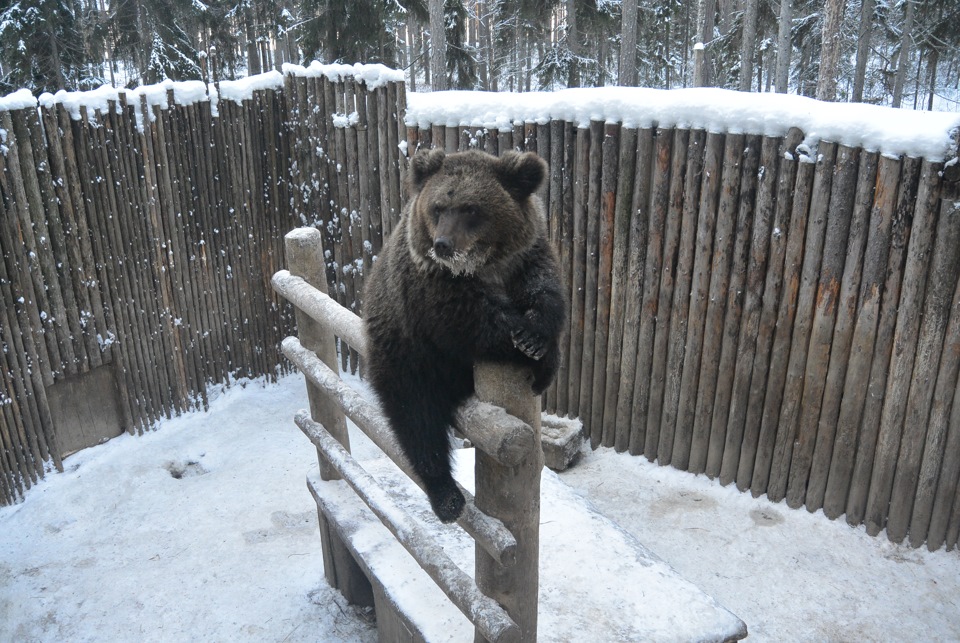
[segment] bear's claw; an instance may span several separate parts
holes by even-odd
[[[528,357],[538,361],[543,357],[547,350],[547,346],[543,338],[527,330],[512,331],[511,336],[514,346]]]

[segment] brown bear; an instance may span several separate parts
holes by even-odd
[[[438,150],[418,152],[411,160],[409,175],[410,199],[397,226],[373,266],[365,291],[366,373],[403,452],[424,485],[434,512],[444,523],[458,519],[465,501],[451,474],[449,428],[455,424],[458,408],[474,393],[473,366],[477,360],[511,362],[529,366],[533,375],[532,391],[538,395],[553,381],[559,362],[558,340],[565,317],[565,300],[555,256],[546,238],[544,213],[535,193],[546,175],[546,165],[536,154],[509,152],[499,158],[476,151],[451,154]]]

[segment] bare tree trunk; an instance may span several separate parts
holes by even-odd
[[[468,31],[470,44],[478,51],[477,65],[479,84],[479,89],[486,90],[488,86],[486,63],[485,44],[482,36],[484,4],[481,0],[476,2],[468,2],[468,23],[469,27]]]
[[[816,99],[827,101],[835,101],[837,97],[837,74],[839,62],[840,44],[840,30],[845,2],[841,0],[826,0],[825,4],[819,74],[818,74]]]
[[[432,79],[432,91],[443,91],[448,89],[448,83],[446,69],[446,39],[444,15],[444,0],[429,0],[431,48],[430,62]]]
[[[422,30],[422,25],[418,25],[417,32],[417,37],[421,52],[422,67],[424,76],[424,83],[427,87],[431,85],[431,71],[432,65],[430,61],[430,51],[429,42],[423,29]]]
[[[739,91],[750,91],[752,82],[753,59],[756,40],[758,5],[758,0],[746,0],[743,21],[743,33],[741,47],[741,61]]]
[[[901,45],[896,72],[892,105],[894,107],[900,107],[901,105],[906,74],[912,40],[911,33],[913,27],[915,4],[914,0],[907,0],[906,5],[906,10],[901,40]]]
[[[922,85],[921,80],[921,72],[923,63],[924,53],[921,49],[918,56],[917,66],[914,84],[915,88],[914,95],[913,108],[914,110],[918,109],[918,102],[920,93],[920,89]]]
[[[690,18],[691,14],[690,7],[690,3],[684,3],[684,22],[683,41],[684,45],[683,50],[681,75],[682,81],[682,87],[686,88],[687,84],[688,74],[689,55],[690,49],[689,45],[690,39]]]
[[[532,50],[531,39],[527,38],[524,42],[524,84],[525,90],[523,91],[530,92],[531,90],[532,76]]]
[[[792,51],[792,0],[781,0],[778,40],[775,90],[779,93],[788,93],[790,63]]]
[[[930,54],[927,65],[930,71],[930,79],[927,106],[927,111],[932,111],[933,109],[936,85],[937,67],[939,60],[939,50],[935,47],[931,47]]]
[[[417,28],[415,20],[410,16],[405,26],[406,47],[407,51],[410,88],[410,92],[416,92],[417,82],[417,72],[418,50],[416,43],[415,32]]]
[[[619,69],[618,86],[633,86],[637,85],[636,47],[637,43],[637,20],[638,4],[637,0],[624,0],[622,6],[622,31]]]
[[[246,40],[248,71],[248,75],[254,75],[262,73],[261,63],[253,25],[252,8],[247,7],[244,12],[244,23]]]
[[[481,71],[482,86],[487,91],[498,91],[498,77],[499,71],[496,67],[492,31],[493,13],[495,9],[490,7],[486,1],[479,4],[479,11],[481,12],[480,33],[483,54],[481,58],[482,62]]]
[[[693,87],[700,87],[711,86],[713,82],[710,57],[707,53],[706,48],[712,40],[715,24],[716,0],[699,0],[698,13],[699,41],[694,47],[694,74]]]
[[[857,55],[852,100],[856,102],[862,102],[865,85],[865,73],[870,50],[872,36],[875,5],[875,0],[862,0],[861,22],[858,39]]]
[[[670,89],[671,85],[671,74],[672,66],[670,62],[670,46],[671,42],[670,37],[670,28],[671,24],[670,20],[665,22],[664,53],[665,68],[664,83],[664,89]]]
[[[572,58],[568,76],[568,87],[579,87],[581,83],[580,78],[580,59],[582,52],[580,44],[580,35],[578,30],[576,6],[576,0],[566,0],[567,38],[568,47]]]

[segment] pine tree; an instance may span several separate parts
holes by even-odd
[[[115,32],[115,58],[125,62],[127,67],[134,72],[128,80],[129,84],[155,83],[167,78],[174,80],[201,79],[200,59],[195,42],[182,25],[197,24],[200,7],[206,6],[196,0],[122,0],[117,4],[113,25]]]
[[[346,2],[342,0],[302,0],[299,8],[301,22],[299,44],[307,60],[318,59],[324,62],[364,63],[375,62],[396,65],[396,29],[407,10],[404,5],[384,0],[362,0]]]
[[[467,43],[467,25],[468,13],[466,8],[461,0],[446,0],[444,10],[446,29],[446,65],[449,81],[449,88],[462,90],[475,89],[478,83],[477,62],[478,51]]]
[[[74,6],[65,0],[4,0],[0,5],[0,46],[2,53],[4,75],[0,80],[0,86],[9,91],[24,87],[36,92],[81,87],[84,75],[83,42]]]

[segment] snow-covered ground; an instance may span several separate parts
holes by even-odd
[[[124,436],[66,459],[63,474],[50,474],[17,506],[0,508],[0,641],[374,641],[377,637],[369,615],[348,605],[324,583],[313,501],[304,485],[305,473],[315,464],[316,452],[292,422],[293,412],[307,404],[301,377],[289,375],[277,385],[234,387],[213,402],[211,412],[192,414],[164,422],[158,431],[141,437]],[[863,530],[723,488],[710,481],[604,449],[588,453],[562,478],[686,577],[745,620],[755,641],[960,641],[960,557],[956,552],[916,550],[866,536]],[[570,640],[589,640],[589,632],[570,633]],[[356,439],[360,457],[370,447]]]

